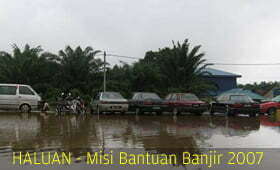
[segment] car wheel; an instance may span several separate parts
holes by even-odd
[[[20,107],[20,112],[25,113],[29,113],[31,111],[31,107],[27,104],[22,104]]]
[[[275,114],[277,110],[275,109],[277,108],[270,108],[268,111],[269,114],[271,115]]]
[[[250,113],[249,116],[252,117],[256,117],[256,113]]]
[[[156,114],[158,115],[162,115],[162,111],[157,111]]]
[[[198,112],[194,114],[197,116],[201,116],[203,112]]]
[[[90,114],[92,114],[93,116],[94,112],[94,111],[91,107],[90,110]]]

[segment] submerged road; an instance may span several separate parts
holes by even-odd
[[[267,168],[278,165],[279,160],[280,142],[280,121],[273,117],[263,116],[253,118],[240,116],[236,117],[214,116],[205,115],[201,116],[146,116],[124,115],[91,115],[77,116],[73,115],[57,116],[50,114],[38,113],[34,114],[0,113],[0,164],[3,169],[16,169],[23,168],[30,169],[30,166],[23,166],[16,162],[17,165],[13,165],[12,154],[16,152],[30,153],[33,162],[40,163],[40,160],[34,160],[34,152],[43,152],[46,154],[52,154],[63,151],[70,154],[75,160],[66,168],[71,169],[116,168],[129,168],[130,165],[123,166],[119,165],[109,165],[105,167],[98,165],[93,166],[87,164],[91,157],[87,157],[87,152],[93,153],[100,152],[110,154],[115,154],[121,152],[127,152],[127,159],[132,159],[134,154],[139,157],[148,152],[156,154],[160,156],[157,161],[171,161],[169,160],[163,160],[165,155],[168,157],[175,154],[178,166],[171,165],[171,163],[165,166],[155,166],[141,165],[151,169],[165,168],[170,169],[186,168],[183,166],[183,153],[195,154],[199,154],[212,151],[223,152],[227,149],[238,152],[254,152],[258,150],[264,151],[267,160],[261,165],[253,167],[259,169]],[[64,169],[66,165],[62,165],[44,166],[39,165],[31,167],[37,169],[51,168],[56,169]],[[189,169],[203,168],[197,165]],[[233,167],[242,170],[243,166]],[[119,159],[119,156],[111,159]],[[41,159],[41,155],[35,159]],[[216,169],[223,168],[218,166]],[[271,156],[275,154],[279,156]],[[133,168],[140,168],[139,166]]]

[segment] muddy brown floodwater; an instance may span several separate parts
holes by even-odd
[[[43,114],[30,114],[0,113],[0,170],[27,169],[71,169],[75,170],[82,169],[129,169],[134,168],[138,169],[142,168],[151,169],[210,169],[205,165],[184,165],[182,158],[183,153],[197,154],[213,152],[226,153],[229,151],[236,152],[244,152],[246,158],[246,153],[259,151],[264,152],[264,158],[260,165],[232,165],[224,164],[210,167],[214,169],[279,169],[280,155],[280,120],[274,117],[262,116],[252,118],[239,116],[237,117],[211,116],[207,115],[200,116],[159,116],[111,115],[93,116],[89,115],[83,116],[68,115],[62,116],[58,116]],[[163,165],[120,165],[119,162],[111,165],[92,165],[87,164],[87,152],[93,153],[97,152],[117,154],[113,159],[119,160],[119,152],[125,152],[129,154],[151,153],[155,154],[176,155],[178,159],[177,164]],[[34,164],[34,153],[52,153],[60,152],[71,153],[74,160],[71,165],[19,165],[19,161],[13,164],[13,154],[20,152],[31,154],[33,163]]]

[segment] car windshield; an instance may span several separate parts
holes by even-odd
[[[182,95],[181,96],[181,100],[188,101],[199,101],[198,97],[193,94],[184,94]]]
[[[240,102],[242,102],[249,103],[254,101],[249,97],[244,95],[231,95],[230,98],[231,101]]]
[[[280,95],[275,97],[270,101],[276,102],[280,102]]]
[[[157,94],[153,93],[143,93],[142,96],[143,99],[160,99],[160,98]]]
[[[114,92],[110,93],[106,92],[108,93],[103,93],[102,96],[103,99],[124,99],[123,96],[119,93]]]

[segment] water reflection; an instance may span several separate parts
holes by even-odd
[[[255,138],[262,133],[260,122],[266,126],[271,120],[266,117],[255,118],[241,117],[232,117],[234,118],[203,116],[200,117],[192,116],[172,117],[168,116],[126,116],[106,115],[98,117],[96,116],[73,116],[73,115],[57,117],[52,115],[40,114],[35,115],[7,114],[0,114],[0,150],[8,152],[14,150],[24,150],[43,151],[50,150],[70,151],[77,155],[84,151],[88,151],[97,149],[122,148],[138,148],[143,150],[169,154],[176,153],[180,154],[185,151],[196,153],[200,152],[200,148],[209,147],[213,147],[213,141],[217,144],[214,147],[219,147],[219,143],[224,143],[228,141],[218,139],[222,137],[233,143],[241,138],[248,140],[253,137]],[[272,131],[271,135],[279,137],[279,132]],[[253,140],[245,144],[249,147]]]

